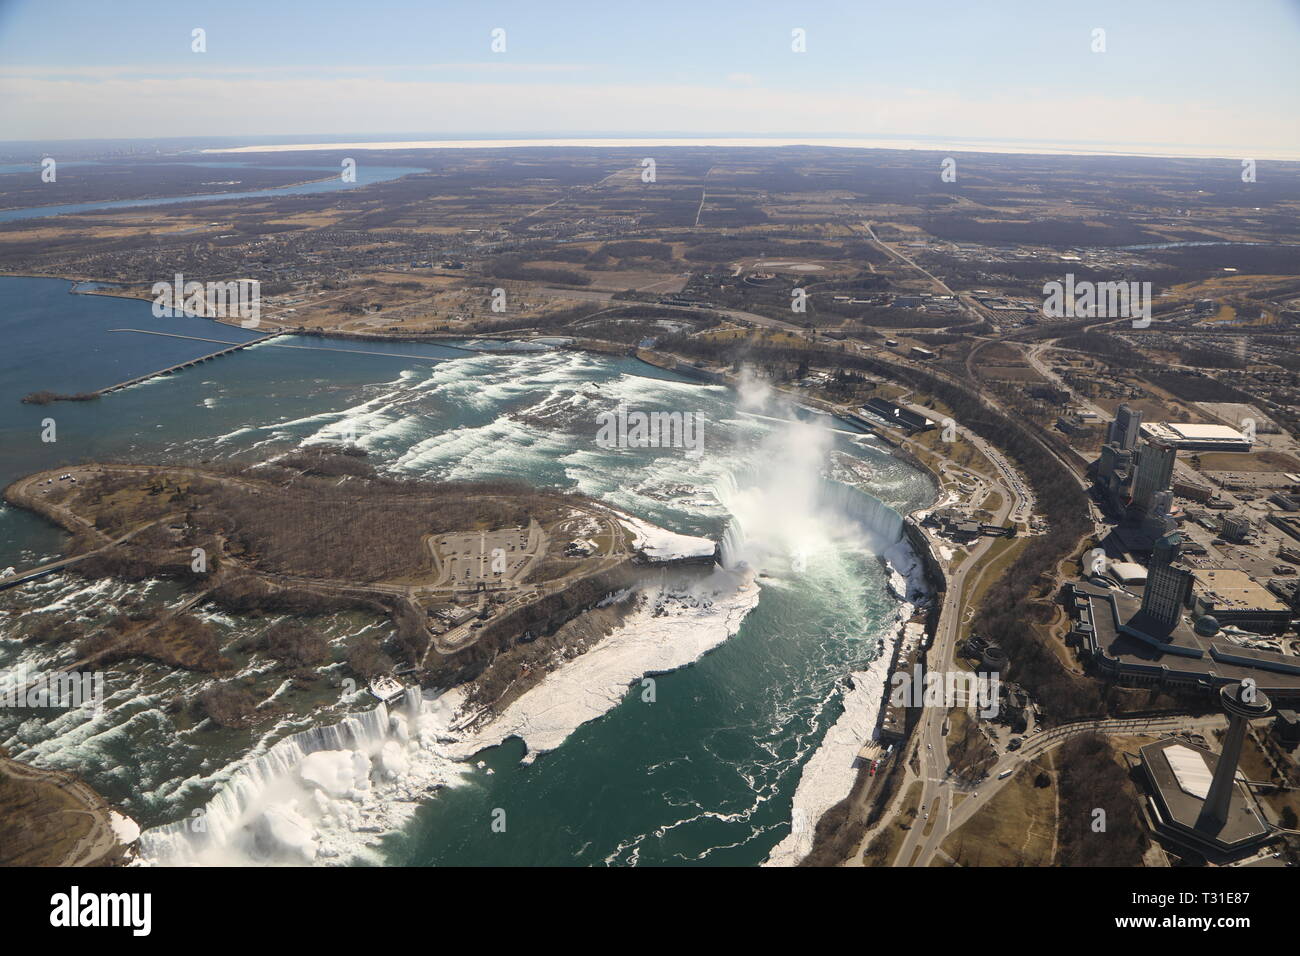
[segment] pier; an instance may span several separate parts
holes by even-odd
[[[92,393],[97,397],[130,387],[160,376],[171,374],[256,345],[277,337],[284,333],[278,331],[241,343],[224,343],[226,347],[211,353],[168,367],[99,389]],[[201,341],[222,342],[222,340],[200,338],[192,336],[184,336],[171,333],[152,333]],[[113,331],[147,331],[132,329],[114,329]]]

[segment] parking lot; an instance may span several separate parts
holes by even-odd
[[[434,545],[442,571],[438,584],[460,588],[475,588],[480,583],[515,586],[524,575],[538,552],[542,537],[540,526],[534,523],[527,529],[510,529],[445,535],[435,539]]]

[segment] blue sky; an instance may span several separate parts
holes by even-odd
[[[776,3],[768,2],[414,2],[87,2],[0,0],[0,140],[194,135],[636,133],[885,135],[1222,147],[1225,155],[1300,154],[1300,0],[1148,0],[929,2]],[[791,52],[791,30],[807,30],[807,53]],[[207,33],[207,53],[191,53],[191,29]],[[506,30],[506,53],[490,52],[491,30]],[[1093,28],[1105,29],[1105,53],[1091,51]]]

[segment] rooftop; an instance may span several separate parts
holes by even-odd
[[[1168,763],[1181,790],[1190,795],[1202,800],[1207,799],[1213,775],[1201,754],[1187,746],[1179,744],[1164,748],[1163,755]]]
[[[1245,435],[1236,429],[1223,425],[1205,424],[1148,422],[1141,425],[1141,432],[1149,438],[1175,444],[1213,442],[1229,444],[1239,444],[1248,448],[1253,442]]]
[[[1145,582],[1147,578],[1147,568],[1133,562],[1111,561],[1107,563],[1110,571],[1123,583],[1136,583]]]
[[[1156,789],[1162,822],[1184,836],[1190,836],[1221,851],[1233,851],[1266,838],[1269,832],[1267,824],[1260,818],[1253,802],[1239,782],[1233,791],[1227,821],[1219,828],[1200,821],[1206,798],[1195,791],[1203,788],[1206,794],[1220,756],[1207,749],[1172,738],[1148,744],[1139,749],[1150,782]]]
[[[1125,673],[1158,679],[1188,682],[1210,687],[1251,677],[1271,696],[1293,701],[1300,696],[1300,656],[1245,647],[1228,640],[1225,634],[1199,635],[1186,617],[1166,633],[1153,633],[1157,628],[1148,627],[1140,611],[1140,598],[1130,592],[1079,582],[1072,585],[1075,605],[1076,629],[1083,633],[1088,649]]]
[[[1287,606],[1274,595],[1243,571],[1235,569],[1193,569],[1192,573],[1198,594],[1207,602],[1213,604],[1215,609],[1238,610],[1258,610],[1276,612],[1288,610]]]

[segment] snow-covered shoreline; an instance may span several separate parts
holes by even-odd
[[[921,561],[904,536],[881,555],[889,571],[887,588],[900,601],[894,625],[882,641],[881,652],[864,671],[852,672],[842,700],[843,713],[828,730],[819,747],[804,766],[793,800],[791,832],[771,851],[763,866],[794,866],[812,850],[816,824],[823,814],[850,793],[858,774],[855,760],[860,749],[873,735],[884,700],[897,648],[923,638],[910,623],[918,604],[931,596]]]
[[[525,762],[559,746],[577,727],[610,711],[626,697],[630,685],[647,675],[672,671],[694,662],[737,632],[745,616],[757,605],[760,589],[750,575],[718,568],[707,578],[687,589],[657,587],[642,589],[643,604],[616,631],[577,658],[551,673],[498,716],[459,740],[448,749],[448,755],[461,760],[514,736],[524,740],[529,750]],[[461,712],[465,692],[457,687],[438,700],[444,714],[455,715],[455,727],[473,716]]]
[[[882,656],[866,671],[855,671],[850,674],[851,687],[842,695],[843,713],[826,734],[816,751],[804,766],[793,800],[791,832],[771,851],[763,866],[794,866],[812,850],[816,824],[822,815],[850,791],[857,774],[854,764],[858,752],[873,730],[889,667],[889,658]]]
[[[717,545],[712,539],[672,532],[614,509],[610,509],[634,535],[633,547],[652,562],[667,562],[675,560],[713,558],[717,551]]]
[[[241,762],[205,807],[191,818],[143,832],[139,863],[162,865],[303,865],[365,859],[381,862],[374,846],[382,835],[401,830],[435,789],[466,784],[477,771],[471,758],[513,736],[523,739],[528,749],[525,762],[559,746],[580,725],[604,715],[625,698],[631,685],[646,675],[668,672],[690,664],[731,637],[758,602],[760,589],[749,573],[717,569],[688,583],[642,586],[637,594],[642,603],[616,630],[585,653],[552,672],[493,719],[470,728],[478,715],[464,711],[465,689],[460,686],[429,700],[412,688],[403,703],[356,713],[338,724],[300,732]]]

